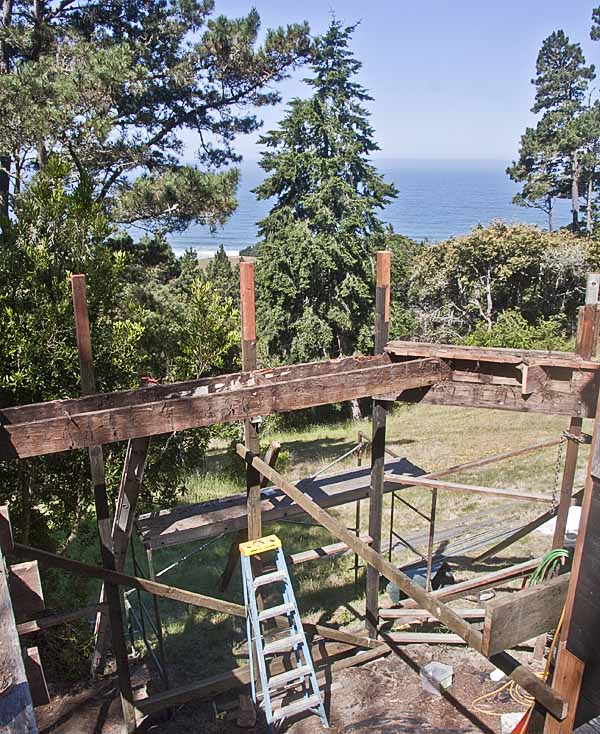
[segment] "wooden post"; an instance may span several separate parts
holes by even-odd
[[[128,733],[135,731],[136,726],[130,675],[123,626],[122,608],[118,586],[108,582],[105,587],[109,613],[113,652],[117,666],[118,681],[125,725]],[[96,390],[87,302],[85,275],[73,275],[71,279],[77,341],[80,364],[82,395],[93,394]],[[112,545],[108,499],[106,488],[102,446],[91,446],[89,450],[89,456],[103,567],[111,571],[116,570]]]
[[[0,550],[0,713],[0,729],[3,734],[38,734],[29,684],[27,679],[9,590],[8,571],[2,550]]]
[[[116,571],[124,571],[128,547],[132,532],[139,495],[141,491],[151,437],[142,437],[129,440],[127,448],[112,527],[112,544]],[[91,671],[95,674],[104,667],[108,638],[107,614],[98,613],[96,620],[96,641]],[[102,588],[99,601],[101,605],[105,600],[104,587]],[[144,380],[143,385],[148,385],[148,381]]]
[[[435,532],[437,505],[437,496],[438,490],[433,487],[431,496],[430,519],[428,542],[426,581],[426,590],[430,591],[433,565],[433,559]]]
[[[372,421],[371,468],[371,478],[369,512],[369,535],[372,539],[372,549],[378,554],[381,550],[381,542],[385,457],[387,407],[385,401],[374,399]],[[382,354],[388,338],[390,306],[391,252],[379,250],[376,257],[376,285],[375,338],[375,354]],[[379,570],[370,564],[367,568],[366,591],[366,621],[369,638],[375,638],[377,634],[379,598]]]
[[[558,512],[556,518],[556,523],[552,546],[554,548],[562,547],[571,503],[579,450],[579,443],[576,439],[581,436],[583,421],[581,417],[572,417],[569,422],[568,433],[575,437],[568,439],[566,449]],[[589,273],[587,279],[585,305],[580,309],[579,314],[576,347],[576,352],[585,359],[589,359],[596,354],[596,347],[598,335],[598,303],[600,280],[600,273]]]
[[[256,349],[256,322],[255,305],[254,262],[241,262],[240,267],[240,294],[242,341],[242,368],[244,372],[255,370],[257,366]],[[258,472],[252,467],[247,467],[247,472],[248,538],[252,540],[261,537],[262,533],[260,488],[261,478]],[[250,420],[245,420],[244,425],[245,444],[255,453],[259,454],[259,439],[256,424]]]

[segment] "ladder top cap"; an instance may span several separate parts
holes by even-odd
[[[251,556],[273,550],[280,549],[282,546],[280,539],[275,535],[270,535],[242,543],[239,546],[240,553],[245,556]]]

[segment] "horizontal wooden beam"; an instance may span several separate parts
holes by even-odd
[[[556,627],[565,603],[569,581],[569,574],[564,574],[545,582],[488,603],[484,621],[483,644],[482,652],[488,657],[504,650],[510,649],[521,643]]]
[[[480,652],[482,648],[482,635],[474,627],[395,567],[382,556],[349,531],[334,518],[258,457],[241,444],[237,444],[237,451],[239,455],[295,501],[306,512],[341,541],[346,543],[353,551],[414,600],[423,608],[429,611],[452,632],[456,633],[471,647]],[[567,703],[559,696],[531,670],[507,654],[507,652],[494,657],[495,664],[535,697],[537,701],[561,721],[566,715]]]
[[[469,407],[504,410],[519,412],[594,418],[595,412],[595,400],[598,390],[595,385],[587,385],[568,393],[551,390],[546,390],[526,396],[523,395],[520,387],[484,384],[451,380],[425,389],[405,391],[399,398],[402,402],[463,407]]]
[[[496,496],[514,500],[552,504],[553,501],[551,497],[541,494],[525,493],[518,490],[469,485],[438,480],[425,477],[419,477],[391,475],[386,475],[386,480],[396,484],[412,486],[421,486],[449,490],[482,494]]]
[[[296,553],[287,557],[288,564],[297,565],[322,558],[333,557],[346,553],[350,550],[345,543],[336,543]],[[362,534],[359,536],[365,543],[369,544],[373,541],[368,534]]]
[[[379,618],[383,620],[395,620],[407,624],[418,622],[428,623],[438,621],[429,611],[421,609],[399,608],[381,608],[379,611]],[[465,608],[463,609],[455,608],[455,612],[465,619],[483,619],[485,615],[485,608]]]
[[[383,389],[399,393],[406,389],[434,384],[446,378],[449,372],[440,361],[433,359],[362,367],[342,372],[334,371],[314,376],[297,378],[293,367],[288,368],[288,378],[279,382],[241,387],[231,387],[221,392],[182,397],[178,396],[157,401],[144,399],[150,388],[140,388],[139,403],[110,409],[59,416],[25,423],[0,425],[0,459],[21,458],[110,443],[133,438],[177,431],[220,423],[244,420],[273,413],[290,411],[369,396]]]
[[[69,623],[86,617],[90,617],[100,610],[106,610],[107,604],[94,604],[69,612],[62,613],[22,623],[17,625],[17,629],[19,636],[44,631],[55,626]]]
[[[506,348],[487,348],[475,346],[471,346],[404,341],[390,341],[386,347],[385,351],[393,355],[417,358],[435,357],[445,359],[481,362],[489,362],[514,365],[527,364],[577,369],[600,370],[600,363],[584,359],[575,352],[571,352],[536,350],[518,350]]]
[[[194,592],[167,585],[96,566],[87,564],[46,551],[26,545],[15,543],[15,553],[35,558],[42,564],[50,567],[59,568],[71,573],[102,579],[106,582],[138,589],[157,596],[174,600],[184,603],[240,617],[246,617],[246,612],[243,606]]]

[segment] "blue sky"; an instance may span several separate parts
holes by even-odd
[[[543,38],[561,27],[573,40],[581,43],[588,62],[600,64],[600,43],[588,39],[593,3],[579,0],[432,0],[415,3],[407,0],[359,2],[354,0],[287,2],[283,0],[216,0],[216,12],[238,16],[246,13],[253,3],[266,27],[307,20],[314,34],[324,31],[329,22],[331,10],[344,22],[362,21],[354,36],[353,51],[363,63],[361,80],[374,98],[370,108],[377,138],[384,158],[482,158],[508,160],[515,156],[520,134],[534,119],[529,111],[533,100],[533,87],[530,82],[535,70],[535,60]],[[308,88],[299,81],[306,71],[302,70],[279,86],[284,99],[308,95]],[[260,151],[255,135],[239,138],[236,146],[246,159],[256,159]],[[274,127],[285,111],[283,105],[260,111],[267,129]]]

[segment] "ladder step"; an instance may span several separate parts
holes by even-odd
[[[264,655],[276,654],[291,651],[298,645],[303,642],[303,635],[297,634],[281,639],[275,640],[266,644],[263,649]]]
[[[285,572],[278,571],[258,576],[253,580],[254,589],[255,589],[268,584],[284,581],[287,579],[287,575]]]
[[[300,681],[311,673],[311,668],[307,664],[274,676],[269,679],[268,684],[269,689],[272,690],[283,686],[292,681],[296,680]]]
[[[314,695],[309,697],[301,699],[278,709],[273,712],[273,720],[277,721],[283,718],[288,718],[309,709],[315,708],[320,705],[321,701],[320,696]]]
[[[280,616],[286,615],[290,613],[295,611],[295,607],[292,603],[288,603],[267,609],[266,609],[259,613],[258,618],[260,622],[261,622]]]

